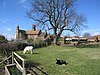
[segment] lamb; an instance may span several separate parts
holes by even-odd
[[[32,52],[33,46],[26,46],[24,49],[23,53],[25,54],[27,52],[31,52],[32,55]]]

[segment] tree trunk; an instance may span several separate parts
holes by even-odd
[[[58,42],[59,36],[55,36],[54,39],[54,45],[58,45]]]

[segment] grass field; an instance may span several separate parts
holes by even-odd
[[[81,48],[69,47],[61,46],[63,47],[59,46],[50,46],[48,47],[36,49],[33,50],[33,54],[23,54],[22,51],[17,52],[24,58],[28,61],[32,61],[37,67],[42,68],[42,70],[46,72],[49,75],[100,75],[100,47],[96,48]],[[69,63],[66,65],[57,65],[56,62],[56,58],[65,60]]]

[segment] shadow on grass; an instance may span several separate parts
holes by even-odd
[[[41,64],[37,62],[26,61],[25,67],[28,68],[30,68],[34,66],[40,66]]]
[[[34,53],[34,52],[31,54],[41,54],[39,53]]]
[[[76,47],[78,48],[100,48],[100,44],[90,44],[86,45],[82,45]]]
[[[43,75],[49,75],[47,73],[43,71],[44,70],[39,68],[36,66],[40,66],[42,64],[35,62],[27,61],[25,65],[25,69],[26,67],[27,69],[32,71],[35,75],[39,75],[38,72],[35,71],[37,70],[43,73]],[[35,69],[35,70],[34,71],[34,69]]]
[[[22,53],[18,54],[19,55],[23,58],[25,58],[23,59],[27,58],[26,54],[20,54]]]

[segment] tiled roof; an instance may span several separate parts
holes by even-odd
[[[30,34],[37,35],[40,33],[40,30],[34,30],[36,31],[32,30],[28,30],[27,29],[26,34]]]
[[[88,36],[88,41],[96,41],[98,38],[98,36],[90,36],[89,38]]]
[[[94,35],[98,37],[98,40],[100,40],[100,35]]]
[[[96,39],[98,37],[96,36],[91,36],[86,38],[90,39]]]
[[[98,40],[100,40],[100,36],[98,36]]]

